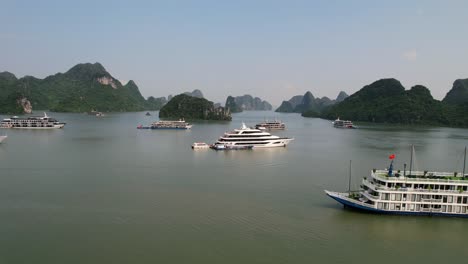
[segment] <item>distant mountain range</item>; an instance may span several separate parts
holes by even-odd
[[[335,100],[332,100],[327,97],[315,98],[309,90],[302,96],[301,95],[293,96],[289,101],[283,101],[279,108],[274,111],[278,112],[291,113],[295,113],[314,112],[318,114],[327,107],[340,102],[349,96],[345,92],[341,91]]]
[[[252,96],[247,94],[247,95],[232,97],[234,96],[229,96],[227,97],[225,105],[226,109],[229,109],[232,113],[236,113],[238,112],[255,110],[266,111],[272,110],[272,105],[268,102],[259,98],[260,97],[252,97]]]

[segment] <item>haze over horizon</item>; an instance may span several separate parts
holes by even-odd
[[[293,96],[310,91],[317,97],[327,96],[334,100],[340,90],[350,94],[381,78],[397,78],[407,89],[417,84],[426,85],[436,99],[442,99],[449,90],[456,79],[468,78],[468,37],[465,33],[468,23],[465,19],[468,1],[394,1],[386,3],[370,1],[255,1],[131,1],[1,1],[0,22],[4,26],[0,31],[0,71],[10,71],[18,77],[30,75],[40,78],[66,71],[78,63],[99,62],[116,78],[122,81],[135,80],[143,96],[166,96],[199,89],[210,100],[223,103],[228,95],[237,96],[247,94],[260,97],[276,106]]]

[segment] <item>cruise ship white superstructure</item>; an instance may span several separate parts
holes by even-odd
[[[325,191],[327,195],[348,207],[377,213],[390,214],[423,215],[444,215],[451,216],[468,217],[468,175],[460,172],[439,172],[421,171],[403,172],[399,171],[394,174],[391,170],[373,170],[368,178],[364,177],[362,181],[361,190],[356,192],[346,192],[342,193],[338,192]]]
[[[215,144],[228,144],[236,146],[251,146],[254,148],[265,148],[280,147],[284,147],[290,143],[294,138],[282,137],[276,136],[264,131],[257,129],[248,127],[243,123],[241,128],[230,132],[225,133]]]
[[[6,128],[27,129],[46,129],[63,128],[66,124],[48,116],[45,112],[43,116],[37,116],[21,117],[15,116],[8,118],[3,119],[0,124],[0,128]]]

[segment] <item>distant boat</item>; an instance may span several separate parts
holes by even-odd
[[[256,124],[255,128],[261,130],[285,130],[286,128],[285,124],[283,122],[275,120],[273,121],[269,121],[267,120],[261,123],[257,124]]]
[[[5,134],[4,136],[0,136],[0,143],[2,143],[7,137]]]
[[[55,119],[48,116],[45,112],[43,116],[37,116],[21,117],[15,116],[8,118],[3,119],[0,124],[0,128],[28,129],[45,129],[64,128],[65,123],[59,121]]]
[[[92,111],[88,112],[88,115],[93,115],[97,117],[102,117],[106,115],[101,112],[97,111],[92,110],[94,111]]]
[[[191,148],[195,150],[198,149],[209,149],[210,147],[207,143],[203,142],[196,142],[194,143],[193,143],[191,147],[193,147]]]
[[[338,117],[333,123],[332,121],[333,126],[337,128],[350,128],[352,129],[357,128],[351,121],[347,120],[340,120]]]
[[[153,123],[149,126],[145,126],[141,125],[137,126],[138,129],[170,129],[181,130],[192,129],[192,124],[188,123],[183,120],[180,120],[176,121],[158,121]]]
[[[148,112],[144,115],[149,116],[150,116],[152,115]]]

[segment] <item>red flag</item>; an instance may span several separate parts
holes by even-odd
[[[395,154],[391,154],[389,157],[389,159],[393,160],[394,158],[395,160]]]

